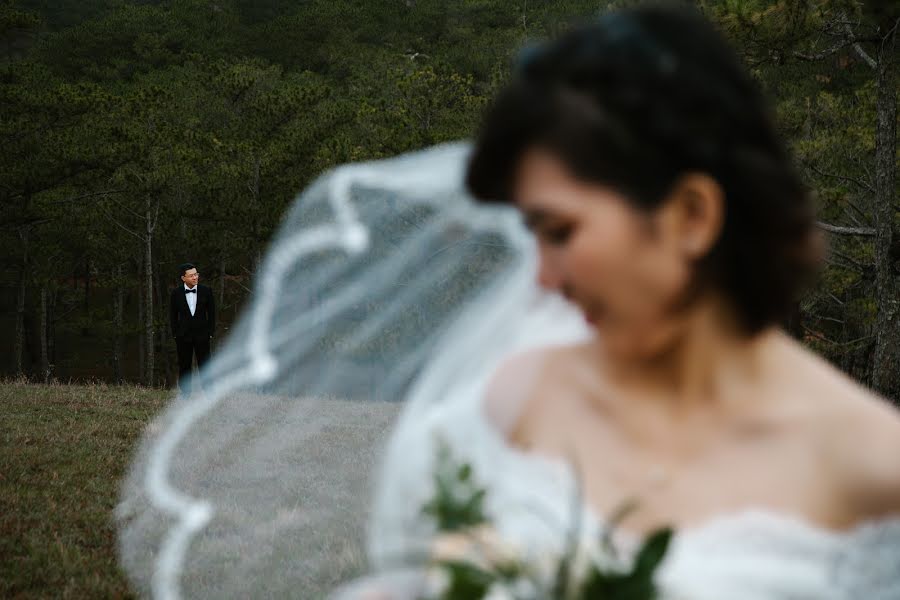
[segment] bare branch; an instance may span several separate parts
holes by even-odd
[[[848,176],[825,172],[818,168],[811,162],[805,162],[803,164],[820,176],[827,177],[855,184],[861,188],[873,193],[875,192],[874,187],[865,181]]]
[[[867,271],[871,270],[872,266],[871,264],[865,264],[860,262],[851,256],[845,254],[833,246],[829,246],[827,255],[825,257],[825,262],[832,265],[856,271],[861,275],[865,275]],[[835,257],[847,262],[844,263],[834,260]]]
[[[840,324],[845,324],[844,320],[826,316],[821,315],[814,313],[809,313],[809,316],[819,320],[832,322]]]
[[[866,221],[870,221],[870,216],[865,213],[857,204],[848,198],[843,199],[849,207],[853,209],[862,219]],[[866,226],[860,222],[856,219],[853,219],[855,223],[861,226]]]
[[[874,339],[876,335],[869,335],[861,337],[845,342],[838,342],[830,339],[820,332],[813,330],[806,326],[801,324],[801,326],[808,334],[817,339],[838,347],[850,346],[861,342],[865,342]]]
[[[0,222],[0,229],[7,230],[19,230],[28,229],[52,221],[48,218],[43,218],[31,217],[33,218],[20,220],[14,219]]]
[[[55,323],[59,322],[68,315],[81,306],[79,303],[74,303],[70,309],[52,318],[51,322]]]
[[[840,20],[836,20],[826,25],[826,32],[830,35],[840,36],[837,42],[832,46],[816,54],[809,54],[797,51],[793,52],[793,56],[802,60],[811,61],[818,61],[833,55],[850,45],[856,53],[873,69],[877,68],[877,63],[862,47],[858,38],[851,27],[853,23],[845,17]],[[836,31],[831,27],[843,25],[843,31]]]
[[[56,201],[49,204],[56,205],[75,202],[86,198],[98,196],[105,197],[105,196],[119,193],[123,193],[128,190],[107,190],[105,191],[88,193]]]
[[[854,258],[848,255],[841,252],[833,247],[828,248],[828,254],[836,256],[847,261],[860,271],[862,273],[871,268],[874,265],[867,265],[860,262]]]
[[[798,51],[793,51],[793,56],[802,60],[809,61],[818,61],[828,57],[836,53],[847,46],[851,42],[845,39],[842,39],[833,46],[816,54],[809,54]]]
[[[854,212],[849,212],[846,216],[851,220],[854,226],[855,226],[863,227],[867,225],[863,223]]]
[[[882,43],[888,40],[900,26],[900,18],[897,18],[893,26],[881,40]]]
[[[856,227],[838,226],[819,221],[815,224],[820,228],[831,233],[842,235],[871,236],[875,236],[875,228],[869,227]]]
[[[865,174],[866,180],[870,182],[874,180],[873,175],[869,166],[868,161],[863,160],[853,157],[855,164],[861,167]],[[869,185],[873,190],[874,186]]]
[[[851,345],[861,342],[866,342],[875,338],[877,336],[873,335],[868,335],[851,340],[840,344],[844,346]]]
[[[126,211],[130,213],[135,217],[140,220],[144,220],[145,215],[141,214],[137,212],[113,198],[109,198],[120,210]]]
[[[848,262],[844,262],[839,260],[835,260],[835,258],[831,256],[826,256],[824,259],[825,263],[831,266],[840,268],[856,272],[861,275],[865,274],[864,270],[859,268],[855,265]]]
[[[868,64],[871,69],[877,69],[877,62],[867,53],[865,51],[858,42],[857,42],[852,45],[857,54]]]
[[[814,330],[801,323],[801,326],[806,333],[819,340],[834,345],[840,345],[840,343],[830,339],[826,336],[820,332]]]
[[[865,51],[857,39],[849,23],[845,21],[844,24],[844,29],[848,39],[852,44],[853,48],[860,57],[873,69],[877,69],[877,62],[867,53]]]
[[[143,242],[145,238],[139,234],[126,227],[108,213],[105,208],[100,205],[100,210],[108,220],[126,232]]]
[[[28,187],[16,191],[8,196],[9,199],[15,199],[30,195],[35,195],[54,188],[63,183],[84,173],[105,168],[108,169],[116,169],[127,161],[111,165],[98,165],[85,162],[75,164],[72,170],[55,179],[42,183],[37,187]],[[12,191],[11,187],[3,186]]]

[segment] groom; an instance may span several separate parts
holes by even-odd
[[[194,354],[200,369],[207,362],[210,352],[210,344],[215,328],[215,306],[212,291],[208,286],[198,285],[199,274],[194,264],[186,263],[178,267],[183,284],[176,287],[171,293],[170,306],[170,322],[172,334],[175,339],[179,366],[179,387],[184,388],[184,383],[191,372]]]

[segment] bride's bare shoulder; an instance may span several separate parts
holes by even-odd
[[[900,446],[900,410],[888,401],[862,385],[823,359],[807,351],[803,351],[806,356],[803,367],[797,374],[804,380],[805,394],[809,401],[810,408],[819,411],[824,418],[823,423],[847,432],[848,428],[844,425],[852,423],[859,427],[857,433],[861,434],[866,432],[887,434],[888,437],[895,438]]]
[[[483,398],[483,409],[490,422],[508,437],[513,436],[513,432],[532,401],[541,396],[541,390],[552,384],[561,369],[565,369],[580,350],[578,346],[556,346],[534,349],[515,354],[503,360],[490,377]]]
[[[822,359],[816,357],[806,362],[809,410],[816,414],[823,443],[852,501],[858,503],[859,511],[870,516],[891,513],[900,513],[900,409],[856,382]]]

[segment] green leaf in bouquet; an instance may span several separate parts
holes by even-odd
[[[599,568],[593,568],[583,583],[579,600],[653,600],[658,597],[653,577],[666,554],[673,532],[669,527],[653,532],[646,538],[636,556],[631,571],[624,573],[603,570]]]
[[[483,506],[487,490],[482,488],[474,491],[461,507],[461,512],[465,515],[467,520],[473,525],[478,524],[484,521],[483,514]]]
[[[590,577],[585,581],[578,596],[578,600],[655,600],[657,596],[655,586],[652,580],[640,577],[636,577],[634,573],[623,574],[598,571],[594,571]]]
[[[484,501],[487,493],[486,489],[478,485],[473,476],[473,469],[469,463],[457,463],[453,458],[449,444],[443,438],[438,438],[435,467],[433,475],[435,494],[422,508],[423,513],[435,519],[439,531],[457,531],[487,522],[484,510]]]
[[[634,568],[634,573],[651,578],[653,573],[659,566],[666,554],[674,531],[670,528],[663,528],[652,533],[644,542],[636,557]]]
[[[497,575],[466,562],[453,560],[441,562],[449,577],[449,584],[441,596],[441,600],[468,600],[484,598],[493,583],[498,579]]]

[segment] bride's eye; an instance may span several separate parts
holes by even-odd
[[[544,228],[540,235],[547,242],[554,245],[561,245],[566,243],[571,237],[574,230],[574,226],[570,224],[563,224]]]

